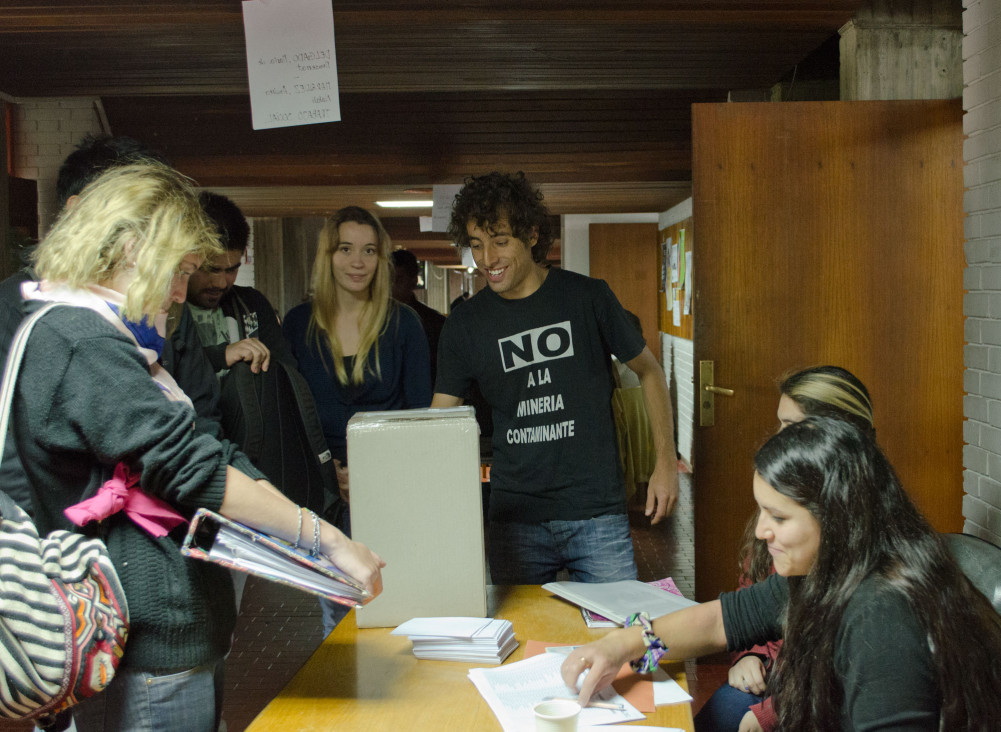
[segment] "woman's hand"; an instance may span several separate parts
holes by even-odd
[[[738,728],[738,732],[763,732],[763,729],[757,719],[753,712],[749,711],[742,718]]]
[[[387,565],[380,556],[363,544],[349,538],[332,525],[320,519],[322,552],[342,571],[362,584],[372,597],[367,602],[379,595],[382,591],[381,569]]]
[[[599,640],[578,648],[569,655],[562,665],[561,670],[562,677],[568,688],[576,690],[579,677],[584,671],[588,671],[581,684],[578,702],[584,708],[596,692],[610,685],[623,665],[629,661],[642,656],[645,650],[642,640],[642,628],[634,627],[611,632]]]
[[[752,655],[745,655],[730,667],[728,675],[728,681],[729,685],[741,691],[748,692],[760,696],[764,694],[766,689],[766,676],[767,672],[760,656]]]
[[[335,459],[334,464],[339,488],[340,496],[345,503],[350,503],[349,498],[350,493],[349,484],[349,472],[347,467],[343,465],[340,461]]]

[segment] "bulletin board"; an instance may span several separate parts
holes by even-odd
[[[692,218],[688,218],[660,230],[660,246],[658,250],[658,263],[660,275],[659,300],[659,328],[661,332],[690,340],[693,339],[693,248],[694,239],[693,235]]]

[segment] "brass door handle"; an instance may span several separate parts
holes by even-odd
[[[699,361],[700,407],[700,426],[713,426],[715,422],[715,394],[731,397],[736,394],[733,389],[716,386],[714,382],[714,361]]]

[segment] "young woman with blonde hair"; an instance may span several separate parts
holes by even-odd
[[[202,506],[279,537],[317,549],[378,595],[383,563],[377,555],[285,498],[230,444],[195,431],[192,404],[157,362],[167,307],[185,299],[188,277],[220,248],[189,181],[165,165],[146,163],[112,169],[87,186],[74,207],[66,211],[37,250],[35,268],[40,280],[22,288],[29,311],[50,302],[64,303],[41,316],[28,341],[16,386],[12,424],[18,451],[30,482],[35,519],[41,533],[72,528],[63,510],[104,491],[106,482],[119,470],[136,482],[129,490],[145,493],[188,517]],[[100,703],[104,719],[94,721],[92,711],[79,716],[103,729],[213,731],[216,721],[215,672],[228,648],[235,621],[232,584],[226,569],[183,557],[177,548],[186,531],[181,524],[151,534],[113,507],[100,523],[87,523],[81,531],[104,537],[125,591],[131,616],[131,628],[121,666],[107,690],[81,706]]]
[[[357,412],[429,407],[431,400],[430,361],[427,343],[418,315],[410,308],[391,299],[390,238],[377,218],[363,208],[352,206],[341,209],[328,219],[320,234],[312,275],[312,300],[290,310],[283,323],[284,334],[312,393],[326,439],[336,463],[341,495],[326,514],[347,534],[350,528],[346,433],[348,420]],[[322,602],[324,609],[324,628],[328,633],[342,616],[341,607]]]

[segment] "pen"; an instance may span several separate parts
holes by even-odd
[[[620,711],[624,711],[625,707],[621,704],[611,702],[597,701],[590,701],[586,708],[593,708]],[[547,700],[577,701],[575,698],[563,697],[548,697]]]

